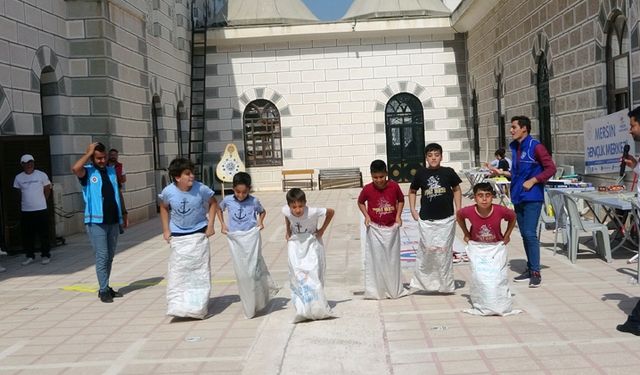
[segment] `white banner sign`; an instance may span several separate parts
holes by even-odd
[[[585,162],[585,174],[619,173],[620,167],[620,160],[624,150],[624,145],[630,144],[630,154],[635,155],[635,146],[632,138],[629,132],[629,119],[627,115],[629,109],[625,109],[603,117],[585,121],[583,126],[584,132]]]

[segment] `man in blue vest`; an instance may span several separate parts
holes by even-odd
[[[82,187],[83,197],[85,202],[84,223],[95,253],[96,263],[96,272],[99,285],[98,297],[101,301],[107,303],[113,302],[113,297],[123,297],[120,293],[112,289],[109,285],[109,280],[119,232],[120,225],[126,227],[128,223],[127,214],[118,185],[115,168],[109,167],[106,148],[102,143],[94,142],[89,145],[85,153],[72,167],[72,171],[78,178]]]
[[[531,137],[531,120],[525,116],[516,116],[511,119],[511,133],[513,140],[510,144],[512,154],[511,185],[511,200],[514,205],[519,229],[522,237],[527,258],[527,271],[513,279],[517,282],[529,281],[529,288],[536,288],[541,285],[540,262],[540,246],[537,234],[538,221],[544,202],[544,183],[556,173],[556,167],[549,153],[543,144]]]

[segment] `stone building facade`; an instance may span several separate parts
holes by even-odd
[[[220,43],[206,59],[212,67],[207,86],[212,94],[207,100],[207,109],[217,110],[218,119],[207,119],[207,163],[216,164],[226,144],[233,141],[245,154],[243,127],[247,104],[262,98],[273,103],[280,112],[283,159],[281,165],[270,167],[249,167],[248,172],[252,174],[256,189],[278,189],[281,185],[281,169],[358,167],[367,176],[370,162],[375,159],[387,160],[386,108],[393,95],[405,93],[416,97],[422,105],[425,143],[438,142],[444,147],[444,163],[456,169],[469,166],[469,144],[464,111],[466,86],[465,63],[465,44],[463,36],[454,32],[433,34],[421,33],[387,36],[382,33],[358,37],[358,33],[350,30],[337,37],[323,38],[316,35],[288,35],[275,42],[270,37],[237,44]]]
[[[101,141],[109,147],[118,149],[128,177],[124,195],[132,221],[143,221],[156,214],[155,196],[161,171],[178,152],[178,109],[187,110],[190,99],[190,0],[5,0],[0,7],[0,136],[7,148],[14,136],[49,135],[50,161],[54,194],[56,235],[65,235],[82,230],[83,208],[80,186],[69,170],[91,141]],[[154,111],[156,118],[154,132],[151,120],[152,102],[156,103]],[[15,160],[3,160],[19,170],[17,154]],[[10,185],[9,176],[4,176],[3,185]],[[7,194],[4,199],[7,204],[11,196]],[[4,212],[5,220],[11,214]]]
[[[583,122],[631,106],[637,106],[640,101],[640,58],[637,27],[640,4],[637,0],[555,0],[539,1],[503,0],[469,30],[467,36],[469,84],[470,102],[477,101],[477,116],[473,117],[474,107],[470,108],[470,127],[477,121],[480,138],[480,159],[491,158],[499,143],[500,126],[504,127],[508,143],[510,139],[508,128],[510,117],[517,115],[526,115],[532,118],[534,136],[549,140],[556,164],[574,166],[577,173],[584,172],[584,147]],[[548,84],[548,101],[540,92],[546,78]],[[588,177],[594,180],[615,178],[606,174]],[[547,119],[542,109],[545,105],[549,107]]]

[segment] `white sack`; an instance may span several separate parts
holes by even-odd
[[[485,243],[470,241],[467,248],[467,254],[470,258],[471,274],[471,280],[470,295],[473,308],[462,311],[475,315],[498,315],[502,316],[520,313],[521,311],[512,309],[512,301],[509,286],[507,267],[508,260],[506,247],[502,242],[494,243]]]
[[[401,296],[404,290],[401,280],[400,249],[400,233],[398,224],[391,227],[385,227],[372,224],[367,228],[366,239],[365,266],[364,280],[365,282],[365,298],[376,299],[393,298],[397,298]]]
[[[259,227],[255,227],[248,231],[228,232],[227,236],[234,269],[237,280],[238,289],[245,316],[250,319],[259,311],[268,305],[270,298],[276,294],[278,290],[273,281],[261,253],[261,237]]]
[[[169,259],[167,281],[167,315],[179,317],[188,317],[202,319],[207,315],[209,298],[211,289],[211,282],[209,248],[209,239],[202,233],[196,233],[191,235],[172,237],[170,245],[172,251]]]
[[[418,221],[420,236],[420,245],[417,250],[416,255],[416,266],[414,274],[410,284],[411,288],[432,292],[451,293],[455,292],[455,287],[452,258],[452,252],[455,233],[455,216],[444,219],[431,221],[423,220]]]
[[[303,233],[292,235],[288,243],[288,254],[290,285],[292,293],[292,301],[296,310],[296,314],[293,322],[295,323],[306,320],[315,320],[328,318],[333,316],[325,295],[324,290],[325,257],[322,243],[316,239],[314,235]]]

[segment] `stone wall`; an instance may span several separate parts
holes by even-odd
[[[551,123],[554,158],[557,164],[573,165],[578,173],[584,171],[584,148],[583,121],[607,115],[605,49],[606,43],[605,24],[612,11],[617,8],[627,15],[632,33],[636,35],[632,39],[632,69],[634,80],[634,100],[637,106],[640,96],[638,83],[640,63],[637,38],[637,16],[640,12],[638,1],[633,1],[628,9],[625,1],[577,0],[558,0],[536,1],[505,0],[500,2],[477,26],[468,33],[469,68],[470,86],[477,91],[482,154],[492,159],[497,143],[498,126],[497,122],[496,75],[502,71],[504,78],[504,105],[507,123],[503,124],[506,128],[507,144],[511,139],[508,129],[510,117],[517,115],[525,115],[531,117],[533,124],[532,134],[537,137],[539,133],[536,79],[538,58],[544,50],[550,71]]]
[[[125,198],[132,222],[145,220],[156,213],[156,175],[163,172],[154,170],[151,118],[151,99],[158,95],[162,108],[162,127],[158,135],[161,145],[161,160],[158,165],[163,166],[178,153],[176,110],[180,101],[188,108],[190,87],[190,32],[188,0],[54,0],[38,1],[35,7],[31,1],[8,0],[3,2],[5,17],[0,17],[0,85],[5,95],[0,95],[0,135],[50,134],[55,205],[71,218],[56,217],[57,235],[65,235],[82,230],[83,203],[77,179],[70,173],[70,168],[91,141],[102,141],[109,147],[118,149],[127,174]]]
[[[468,166],[470,158],[469,143],[465,118],[466,95],[465,44],[463,35],[417,35],[394,37],[336,39],[296,41],[215,47],[215,52],[207,54],[207,106],[206,139],[207,163],[216,164],[227,142],[234,142],[244,156],[242,115],[247,104],[256,99],[269,99],[279,108],[282,118],[283,167],[248,168],[257,189],[280,189],[280,169],[310,168],[359,167],[367,177],[370,162],[378,157],[386,161],[385,106],[393,95],[403,92],[412,93],[422,101],[425,124],[425,143],[438,142],[444,147],[444,164],[459,169]]]

